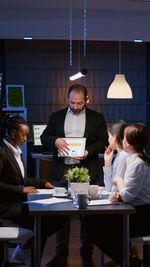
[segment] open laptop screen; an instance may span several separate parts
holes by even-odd
[[[37,124],[33,125],[33,144],[36,146],[41,146],[42,145],[41,142],[40,137],[47,125],[48,124]]]

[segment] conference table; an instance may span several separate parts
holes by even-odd
[[[30,216],[34,216],[34,259],[33,266],[36,267],[40,267],[41,257],[41,216],[50,215],[50,216],[55,215],[106,215],[121,214],[123,217],[123,252],[122,267],[129,267],[129,216],[130,214],[135,212],[135,210],[131,205],[125,204],[108,204],[103,205],[89,206],[85,209],[78,209],[78,208],[74,206],[73,202],[72,201],[70,202],[53,204],[49,205],[35,205],[29,204],[29,212]]]

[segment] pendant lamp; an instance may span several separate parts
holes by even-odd
[[[132,91],[128,83],[125,78],[125,75],[123,74],[121,74],[121,49],[120,32],[120,5],[119,8],[119,20],[118,18],[119,25],[119,73],[115,75],[114,81],[111,84],[108,90],[107,94],[107,98],[118,99],[132,99],[133,97]]]
[[[133,98],[132,91],[128,83],[125,78],[125,75],[123,74],[116,74],[115,77],[114,81],[113,81],[108,90],[107,97],[107,98],[124,99],[129,99]]]

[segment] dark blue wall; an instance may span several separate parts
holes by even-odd
[[[32,123],[43,123],[47,122],[51,113],[59,109],[64,108],[67,104],[67,91],[71,83],[68,78],[70,74],[77,72],[78,68],[78,41],[73,41],[73,66],[69,67],[69,41],[41,40],[34,40],[30,41],[20,40],[0,40],[0,70],[5,70],[6,84],[23,84],[25,93],[25,104],[27,108],[27,118],[32,131]],[[150,48],[149,44],[145,43],[122,42],[121,47],[121,69],[132,89],[134,98],[130,100],[115,100],[107,99],[107,91],[119,68],[118,63],[118,42],[109,42],[87,41],[87,55],[84,59],[82,54],[83,46],[81,42],[81,67],[86,67],[88,70],[88,75],[78,81],[87,86],[89,96],[90,100],[89,107],[103,113],[107,122],[120,119],[125,119],[128,123],[137,122],[143,122],[150,128],[150,77],[149,73],[150,67]],[[32,140],[32,132],[31,130],[28,140],[31,144],[28,149],[29,166],[32,168],[30,161],[30,150],[37,149],[33,147]]]

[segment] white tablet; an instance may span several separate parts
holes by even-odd
[[[68,153],[69,154],[63,155],[59,153],[58,156],[61,157],[82,157],[84,155],[85,149],[86,138],[78,138],[80,137],[75,138],[69,137],[71,138],[64,138],[64,139],[68,145],[69,148]]]

